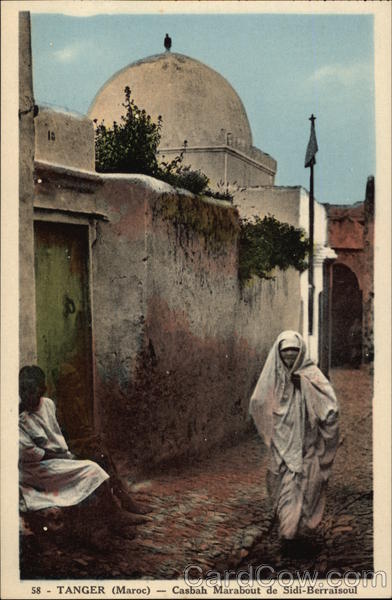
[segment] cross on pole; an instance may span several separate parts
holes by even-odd
[[[314,168],[315,158],[313,157],[310,163],[310,173],[309,208],[309,232],[310,246],[309,259],[308,282],[309,291],[308,298],[308,328],[309,336],[313,334],[314,299],[314,270],[313,263],[314,252],[313,248],[314,244]],[[313,113],[309,118],[311,122],[311,137],[314,132],[314,123],[316,119]]]

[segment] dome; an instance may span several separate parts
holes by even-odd
[[[232,141],[247,149],[252,145],[252,135],[245,109],[239,96],[225,78],[209,67],[198,61],[177,53],[165,52],[133,63],[114,74],[102,87],[89,107],[88,116],[93,119],[104,120],[106,125],[111,127],[114,120],[119,122],[124,110],[124,88],[129,85],[132,97],[139,108],[144,108],[155,122],[160,114],[163,120],[160,148],[181,148],[185,139],[190,147],[219,146],[226,142],[226,133],[230,133]]]

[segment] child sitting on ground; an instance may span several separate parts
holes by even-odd
[[[95,514],[99,513],[99,532],[89,531],[90,541],[94,542],[94,535],[98,544],[112,532],[128,537],[133,537],[135,533],[134,525],[150,519],[141,515],[125,513],[118,507],[111,493],[109,474],[96,463],[90,460],[77,460],[70,451],[57,421],[54,401],[43,396],[46,389],[45,376],[42,370],[36,366],[27,366],[20,369],[19,379],[20,397],[19,436],[20,508],[22,512],[37,511],[54,507],[85,506],[92,519],[89,526],[96,529]],[[137,506],[131,502],[132,508]]]

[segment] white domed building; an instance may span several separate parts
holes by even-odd
[[[209,177],[211,187],[236,185],[241,186],[273,185],[277,166],[275,159],[252,146],[252,133],[246,112],[240,97],[224,77],[203,63],[178,53],[168,51],[132,63],[113,75],[97,93],[88,111],[88,116],[111,127],[114,121],[119,122],[124,110],[124,88],[129,85],[135,104],[146,110],[156,123],[161,115],[163,120],[160,154],[170,159],[179,154],[187,142],[185,164],[191,164],[194,169],[199,169]]]
[[[229,190],[234,196],[234,201],[242,218],[262,217],[272,215],[279,220],[309,231],[309,193],[300,186],[275,186],[277,161],[253,145],[251,129],[244,105],[237,93],[227,80],[213,69],[197,60],[178,53],[173,53],[167,48],[163,53],[133,62],[113,75],[98,91],[88,111],[88,116],[111,127],[114,121],[119,121],[124,111],[124,90],[127,85],[131,90],[131,96],[139,107],[145,109],[155,122],[161,116],[163,120],[160,154],[170,160],[179,154],[183,148],[185,139],[187,144],[184,163],[207,174],[211,189]],[[327,218],[325,207],[315,201],[314,206],[314,286],[312,319],[309,312],[308,276],[307,271],[300,276],[301,296],[301,331],[308,343],[311,357],[327,371],[329,360],[328,290],[326,285],[328,264],[336,257],[327,244]]]

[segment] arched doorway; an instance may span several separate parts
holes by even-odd
[[[359,287],[358,281],[356,275],[346,266],[336,262],[333,266],[332,285],[332,329],[331,352],[331,366],[337,366],[350,365],[358,368],[362,360],[362,292]]]

